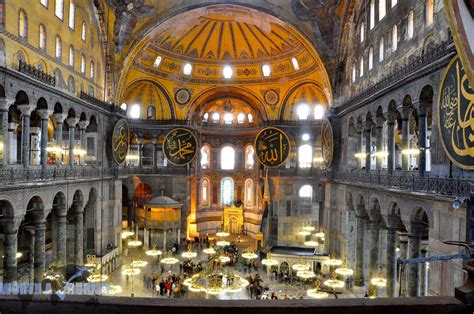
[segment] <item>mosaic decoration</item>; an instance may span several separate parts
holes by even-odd
[[[168,161],[173,164],[180,166],[188,164],[195,158],[198,149],[197,140],[194,134],[190,130],[182,128],[176,128],[168,133],[163,143],[163,152]]]
[[[188,89],[184,88],[180,88],[176,90],[175,91],[175,101],[180,105],[184,105],[188,103],[190,101],[191,97],[191,93]]]
[[[440,86],[438,104],[438,126],[441,140],[444,149],[447,155],[454,164],[463,169],[474,170],[474,91],[473,87],[470,83],[458,56],[456,56],[449,64],[443,76]]]
[[[118,165],[122,165],[125,161],[129,150],[130,142],[130,131],[129,126],[126,119],[121,119],[115,124],[112,135],[112,152],[113,158]]]
[[[329,120],[323,117],[322,124],[321,136],[322,142],[322,155],[324,162],[325,166],[328,168],[331,166],[333,158],[334,152],[334,140],[332,127]]]
[[[271,106],[275,106],[279,101],[279,96],[278,91],[277,91],[273,89],[269,89],[271,90],[264,91],[264,98],[266,103]]]
[[[289,156],[290,148],[290,142],[288,136],[281,130],[277,128],[269,127],[259,132],[255,140],[255,144],[254,146],[257,158],[262,165],[269,167],[276,167],[284,163]]]

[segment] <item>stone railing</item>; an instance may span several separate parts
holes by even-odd
[[[19,60],[19,72],[23,73],[51,86],[55,86],[56,82],[56,80],[54,76],[50,75],[43,71],[30,64],[27,63],[21,60]]]
[[[279,177],[277,176],[286,177],[300,176],[303,177],[322,177],[330,179],[332,177],[332,173],[326,169],[313,167],[311,168],[305,168],[294,167],[290,168],[285,168],[269,169],[268,174],[271,177]],[[260,170],[260,175],[262,178],[265,177],[265,171]]]
[[[447,196],[468,196],[470,192],[470,181],[461,179],[435,177],[427,176],[422,177],[417,174],[408,174],[403,172],[390,174],[386,171],[375,171],[367,172],[363,171],[339,172],[334,174],[334,181],[366,184],[369,186],[379,186],[404,190],[429,193],[437,194]]]
[[[39,168],[19,169],[10,169],[0,170],[0,185],[18,184],[25,183],[35,183],[51,181],[73,180],[82,179],[91,179],[105,177],[109,177],[113,175],[113,171],[110,169],[104,169],[89,167],[64,168],[60,167],[48,167],[44,169]]]
[[[127,114],[126,113],[125,111],[115,104],[113,103],[109,103],[101,100],[93,96],[88,94],[83,91],[80,91],[79,98],[104,109],[111,112],[117,112],[123,115]]]
[[[128,167],[116,169],[116,175],[120,176],[137,175],[191,175],[193,171],[193,168],[181,167],[153,167]]]

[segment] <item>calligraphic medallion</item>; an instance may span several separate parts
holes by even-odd
[[[185,165],[189,163],[195,158],[197,151],[197,140],[194,134],[190,130],[182,128],[175,128],[168,133],[163,143],[163,151],[165,156],[170,163],[180,166]]]
[[[470,83],[458,56],[456,56],[449,64],[443,76],[440,86],[438,104],[438,127],[441,140],[444,150],[452,162],[462,169],[474,170],[474,91],[473,87]]]
[[[323,118],[322,123],[321,135],[322,143],[322,147],[321,149],[322,153],[322,157],[324,161],[325,166],[328,168],[331,166],[333,158],[334,152],[334,140],[332,127],[329,120],[327,118]]]
[[[276,167],[284,163],[288,157],[290,152],[290,142],[288,136],[281,130],[277,128],[271,127],[267,127],[260,131],[256,137],[254,147],[255,145],[255,152],[258,159],[261,164],[268,167]]]
[[[126,119],[120,119],[115,125],[113,130],[112,137],[112,152],[113,158],[118,165],[122,165],[125,161],[129,150],[130,142],[130,131],[128,123]]]

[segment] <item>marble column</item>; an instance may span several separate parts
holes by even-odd
[[[65,274],[67,261],[66,259],[67,253],[66,249],[67,233],[67,219],[65,214],[63,215],[57,215],[57,232],[58,230],[57,239],[57,262],[56,264],[59,271]]]
[[[387,250],[386,273],[387,282],[386,293],[386,297],[397,297],[397,250],[397,232],[399,221],[399,217],[394,215],[389,215],[387,218]]]
[[[364,249],[365,243],[364,245],[365,223],[367,217],[358,215],[356,218],[356,252],[355,275],[355,286],[364,286],[365,281],[364,272]]]
[[[46,225],[44,220],[40,220],[35,222],[35,237],[34,248],[35,246],[34,253],[35,251],[34,258],[34,283],[42,283],[43,277],[45,270],[45,239]]]
[[[406,296],[407,294],[407,266],[402,264],[401,268],[399,276],[400,276],[400,296]],[[408,254],[408,239],[406,234],[400,234],[399,237],[399,245],[400,249],[399,254],[401,260],[405,260],[407,258]]]
[[[383,127],[385,120],[383,117],[377,117],[376,120],[376,170],[381,170],[382,168],[383,155],[382,154],[384,153],[383,148]]]
[[[128,198],[127,201],[127,217],[128,229],[129,231],[133,231],[132,227],[133,223],[133,203],[131,198]]]
[[[427,296],[428,294],[428,263],[421,263],[420,266],[421,269],[420,274],[420,296]],[[420,257],[424,258],[428,257],[428,252],[427,248],[428,244],[426,243],[422,243],[421,246]]]
[[[11,106],[15,101],[15,99],[4,98],[0,98],[0,124],[1,122],[0,129],[0,145],[3,145],[3,158],[0,162],[1,162],[4,169],[8,163],[9,159],[9,153],[10,147],[9,143],[8,120],[8,112]]]
[[[75,244],[74,257],[74,263],[77,271],[83,264],[84,250],[84,244],[83,240],[84,236],[84,210],[81,206],[77,205],[72,205],[75,206],[74,211],[75,220],[74,237]]]
[[[40,153],[40,163],[43,169],[44,168],[45,168],[47,164],[47,156],[48,134],[48,124],[49,116],[51,115],[51,111],[46,109],[39,109],[38,113],[41,119],[41,132]]]
[[[138,158],[138,166],[141,167],[143,166],[143,159],[142,161],[143,153],[143,141],[142,137],[138,137],[137,140]]]
[[[54,133],[54,137],[56,145],[61,148],[61,151],[57,154],[58,162],[58,164],[61,164],[62,160],[63,150],[62,152],[63,146],[63,122],[66,118],[66,115],[62,113],[54,113],[53,116],[56,122],[57,126],[57,127]]]
[[[408,281],[407,288],[408,296],[413,297],[420,296],[420,263],[415,263],[413,264],[407,264],[407,275]],[[421,235],[422,225],[412,224],[410,232],[408,236],[408,258],[420,258],[421,239]]]
[[[87,120],[82,120],[78,122],[78,123],[80,130],[80,149],[83,151],[83,155],[80,155],[80,164],[83,165],[85,164],[86,151],[87,149],[86,144],[87,146],[86,141],[87,137],[86,136],[86,129],[89,123],[89,121]]]
[[[372,221],[370,225],[370,232],[369,234],[371,238],[370,253],[369,276],[369,280],[372,278],[377,277],[377,276],[379,272],[379,263],[380,230],[380,226],[379,222],[375,221]]]
[[[427,138],[427,119],[426,106],[429,104],[423,103],[419,103],[417,106],[418,111],[418,115],[419,125],[418,123],[419,131],[419,144],[418,167],[420,176],[424,176],[426,169],[426,160]]]
[[[395,135],[394,137],[395,128],[396,114],[394,113],[388,113],[387,126],[387,151],[388,155],[387,160],[387,167],[389,174],[392,174],[394,169],[395,169]]]
[[[22,164],[26,169],[30,164],[30,121],[31,113],[34,109],[34,107],[28,104],[21,104],[16,107],[21,111],[22,115],[22,135],[21,139],[22,145]]]
[[[410,149],[409,142],[409,117],[411,112],[411,108],[403,108],[402,113],[402,150],[406,150]],[[410,155],[402,152],[402,170],[407,171],[409,170],[409,159]]]
[[[357,143],[358,148],[356,152],[357,153],[361,154],[365,152],[362,151],[363,143],[363,138],[364,140],[363,133],[363,129],[362,125],[357,125],[357,135],[358,145]],[[363,165],[362,162],[362,158],[358,157],[357,159],[358,169],[362,169]]]
[[[67,122],[69,127],[69,167],[74,167],[74,156],[75,136],[75,127],[79,120],[76,118],[71,117],[66,119]]]
[[[157,143],[158,139],[157,137],[152,139],[152,143],[153,151],[152,155],[153,161],[153,168],[156,168],[157,166],[157,148],[158,144]]]
[[[35,233],[35,227],[33,226],[28,226],[24,229],[28,232],[30,236],[30,240],[31,240],[28,244],[28,249],[29,253],[28,258],[28,263],[29,283],[34,283],[35,273],[35,244],[36,240]]]
[[[371,158],[371,144],[372,122],[370,121],[366,121],[364,132],[365,142],[365,155],[366,153],[365,162],[365,168],[366,172],[370,172]]]
[[[18,230],[16,226],[10,226],[6,228],[4,226],[4,256],[3,279],[3,283],[12,283],[17,282],[17,260],[16,256],[17,250],[17,236]],[[11,223],[12,225],[15,223]]]

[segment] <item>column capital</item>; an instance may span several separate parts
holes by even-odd
[[[67,123],[69,127],[70,128],[74,128],[79,121],[79,118],[71,117],[67,118],[66,118],[65,122],[66,120]]]
[[[387,219],[387,229],[398,229],[399,223],[400,223],[400,219],[399,216],[395,215],[388,215],[386,221]]]
[[[50,116],[52,113],[52,111],[48,109],[41,109],[37,110],[39,117],[40,115],[41,120],[48,120]]]
[[[0,112],[8,111],[10,107],[14,104],[15,100],[16,99],[10,98],[9,98],[3,97],[5,98],[0,98]]]
[[[80,120],[78,123],[79,127],[81,130],[85,130],[89,124],[91,122],[88,120]]]
[[[372,128],[374,124],[372,120],[366,120],[364,123],[364,131],[371,131]]]
[[[397,119],[397,112],[392,112],[390,111],[386,113],[387,119],[387,123],[390,124],[394,124]]]
[[[413,107],[409,106],[403,106],[401,111],[401,115],[403,120],[408,120],[409,116],[412,112],[413,111]]]
[[[384,122],[386,121],[385,117],[381,116],[377,116],[375,120],[376,120],[376,124],[375,122],[377,128],[383,128]]]
[[[425,101],[420,100],[413,104],[413,107],[417,110],[418,116],[426,116],[427,112],[426,108],[429,103]]]
[[[21,112],[23,116],[30,116],[32,111],[34,110],[34,106],[33,106],[29,104],[19,104],[21,105],[17,105],[17,107]]]
[[[421,236],[421,232],[424,227],[425,229],[425,225],[421,223],[411,223],[409,226],[409,237],[417,237]]]
[[[54,113],[53,116],[54,118],[57,123],[61,123],[62,124],[67,117],[67,115],[63,113]]]
[[[23,218],[24,217],[17,216],[15,217],[7,218],[3,220],[0,222],[3,228],[4,232],[4,234],[16,234]]]

